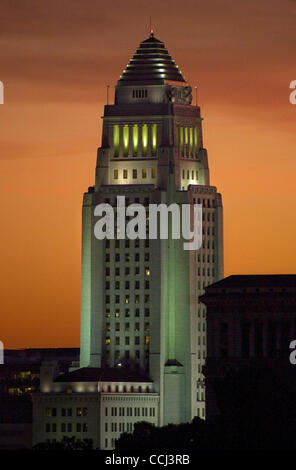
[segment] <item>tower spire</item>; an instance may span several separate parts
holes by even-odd
[[[150,17],[149,30],[150,38],[154,37],[154,31],[152,27],[152,20],[150,15]]]

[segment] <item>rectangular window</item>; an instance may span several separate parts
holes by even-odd
[[[145,179],[147,178],[147,170],[146,169],[142,169],[142,178]]]
[[[133,169],[132,174],[133,179],[137,179],[137,169]]]
[[[152,168],[151,171],[151,178],[154,179],[156,178],[156,168]]]
[[[124,125],[123,128],[123,145],[124,157],[128,157],[129,145],[129,127],[128,125]]]
[[[127,169],[123,169],[123,179],[127,179],[128,177],[128,170]]]
[[[152,156],[156,156],[157,152],[157,124],[152,124],[152,130]]]
[[[142,127],[142,148],[144,158],[146,156],[147,156],[148,138],[148,128],[147,124],[144,124]]]
[[[114,125],[113,128],[113,153],[114,157],[118,157],[119,155],[119,127],[118,125]]]
[[[137,157],[138,149],[138,126],[139,125],[135,124],[133,126],[133,156],[136,157]]]
[[[114,172],[114,179],[117,180],[118,180],[118,169],[115,169]]]

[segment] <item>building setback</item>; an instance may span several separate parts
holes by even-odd
[[[123,429],[115,419],[109,423],[102,407],[104,401],[112,400],[114,411],[121,409],[123,423],[132,423],[126,431],[132,431],[134,422],[145,419],[159,425],[188,422],[195,416],[205,417],[205,390],[202,369],[206,355],[206,325],[205,308],[198,300],[205,287],[223,277],[223,214],[221,195],[210,185],[207,152],[203,146],[202,121],[199,106],[192,106],[192,90],[162,42],[151,32],[149,38],[142,42],[118,81],[115,90],[115,104],[105,106],[103,119],[102,144],[98,151],[95,184],[84,194],[82,221],[82,260],[80,372],[72,371],[65,379],[53,379],[43,386],[41,373],[41,395],[35,397],[35,415],[36,429],[34,441],[60,439],[61,435],[72,435],[75,430],[68,431],[62,419],[63,400],[95,400],[98,404],[92,432],[86,431],[83,437],[91,437],[99,448],[111,448]],[[148,210],[149,204],[202,204],[202,246],[198,251],[183,250],[183,239],[130,239],[99,240],[94,237],[94,227],[99,218],[94,215],[95,207],[101,202],[116,207],[117,196],[125,196],[126,204],[142,204]],[[127,379],[132,372],[137,378],[134,386]],[[90,382],[82,378],[90,375],[95,373],[95,379]],[[133,419],[129,421],[126,413],[130,407]],[[111,382],[104,372],[107,368],[112,375]],[[56,409],[54,418],[50,414],[49,408]],[[47,374],[53,373],[48,364]],[[147,213],[147,228],[150,221]],[[96,434],[100,428],[100,439]]]

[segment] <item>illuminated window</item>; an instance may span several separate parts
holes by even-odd
[[[146,169],[142,169],[142,178],[145,179],[147,178],[147,170]]]
[[[115,169],[114,172],[114,179],[117,180],[118,180],[118,169]]]
[[[193,150],[194,146],[193,143],[194,145],[193,138],[193,129],[191,126],[189,130],[189,134],[190,150],[190,156],[193,157]]]
[[[146,124],[145,123],[142,127],[142,146],[143,156],[145,156],[147,155],[148,139],[148,125]]]
[[[151,178],[154,179],[156,178],[156,170],[157,169],[153,168],[151,170]]]
[[[181,150],[181,155],[184,156],[184,130],[183,126],[180,126],[179,131],[180,129],[180,140],[179,138]]]
[[[108,345],[109,345],[111,341],[109,336],[107,337],[106,338],[105,342],[107,346]]]
[[[115,317],[118,318],[120,317],[120,310],[116,310],[115,313]]]
[[[136,157],[137,157],[138,149],[138,125],[136,124],[134,125],[133,126],[133,156]]]
[[[150,336],[145,336],[145,345],[149,345],[150,341]]]
[[[114,157],[118,157],[119,155],[119,127],[118,125],[114,125],[113,128],[113,141],[114,153]]]
[[[189,139],[188,132],[188,128],[187,125],[184,129],[185,134],[184,138],[185,142],[186,155],[188,158],[189,152]]]
[[[156,156],[157,152],[157,124],[152,124],[151,128],[152,134],[152,156]]]
[[[130,296],[128,295],[126,295],[125,298],[125,303],[128,304],[129,304],[130,300]]]
[[[123,128],[123,143],[124,157],[128,157],[129,143],[129,127],[128,125],[124,125]]]

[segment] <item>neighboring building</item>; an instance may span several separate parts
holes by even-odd
[[[210,185],[207,152],[203,146],[202,123],[199,106],[192,106],[191,89],[162,42],[155,38],[151,31],[150,37],[142,42],[117,83],[115,94],[115,105],[106,104],[103,118],[102,145],[98,150],[95,185],[84,195],[82,223],[82,282],[80,367],[88,377],[88,371],[96,371],[94,396],[98,407],[110,397],[118,410],[126,403],[125,413],[132,397],[135,409],[155,409],[151,420],[159,425],[187,422],[197,415],[205,418],[204,378],[202,372],[206,354],[206,325],[205,308],[197,301],[206,286],[223,277],[223,219],[221,195]],[[202,246],[198,251],[183,250],[183,240],[168,239],[142,240],[96,240],[93,230],[98,219],[94,214],[95,207],[102,202],[116,207],[117,196],[125,196],[127,205],[134,203],[143,205],[148,209],[149,204],[202,204],[203,237]],[[72,394],[66,394],[67,400],[87,400],[82,380],[79,386],[59,388],[60,382],[55,381],[34,400],[36,408],[34,420],[35,431],[34,443],[45,437],[44,430],[46,426],[44,411],[51,399],[60,414],[63,405],[56,405],[67,388],[72,389]],[[101,434],[86,432],[85,437],[93,436],[94,443],[107,449],[118,435],[118,428],[111,438],[109,429],[104,431],[102,414],[96,412]],[[109,368],[109,374],[120,374],[120,380],[114,375],[113,389],[109,390],[106,381],[100,379],[101,371]],[[129,373],[147,377],[143,382],[136,380],[137,385],[132,390],[127,377]],[[63,422],[59,414],[55,434],[60,437]],[[148,415],[133,414],[133,422],[146,419]]]
[[[39,391],[40,375],[40,367],[42,362],[47,361],[54,361],[58,362],[60,371],[67,371],[70,365],[79,360],[79,348],[34,348],[30,349],[4,350],[4,364],[0,364],[0,394],[6,394],[19,396],[24,395],[29,395],[34,392]]]
[[[58,376],[52,363],[44,363],[41,370],[41,393],[33,395],[33,421],[34,425],[33,438],[33,443],[60,441],[64,436],[71,437],[75,435],[77,440],[92,439],[94,449],[112,449],[115,445],[115,440],[124,432],[132,432],[135,422],[145,421],[158,425],[159,403],[159,396],[154,392],[153,383],[149,377],[138,372],[119,367],[115,368],[83,368]]]
[[[290,352],[289,348],[290,342],[296,338],[296,275],[233,275],[213,284],[205,289],[205,294],[199,298],[207,307],[207,357],[205,370],[206,380],[206,397],[207,417],[211,418],[218,414],[217,401],[215,386],[217,379],[225,377],[230,370],[234,370],[254,362],[258,364],[267,363],[275,368],[278,363],[275,359],[281,359],[288,364]]]
[[[15,397],[15,396],[0,394],[0,450],[15,450],[28,449],[32,447],[32,405],[30,396],[25,396]]]

